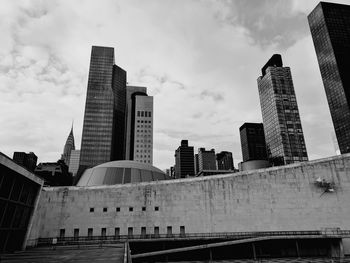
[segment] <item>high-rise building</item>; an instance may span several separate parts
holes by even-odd
[[[92,48],[89,73],[82,137],[80,160],[80,172],[89,167],[113,160],[120,160],[125,159],[125,119],[126,97],[126,71],[114,64],[114,49],[110,47],[103,47],[93,46]]]
[[[28,170],[33,172],[36,166],[37,162],[37,156],[32,152],[27,153],[23,152],[14,152],[13,157],[14,162],[28,169]]]
[[[208,151],[204,149],[206,148],[199,148],[198,151],[198,166],[199,172],[203,170],[217,170],[216,163],[216,158],[215,151],[216,150],[212,149]]]
[[[182,139],[181,144],[175,152],[175,178],[185,178],[190,176],[194,176],[194,150],[193,146],[188,146],[188,140],[183,140]]]
[[[66,141],[64,148],[63,153],[61,157],[61,161],[62,159],[68,167],[70,165],[70,161],[71,151],[74,150],[75,150],[74,136],[73,133],[73,126],[72,124],[71,130]]]
[[[308,161],[308,158],[296,98],[290,68],[288,67],[283,67],[282,58],[280,54],[274,54],[262,69],[262,75],[257,79],[258,85],[259,93],[264,129],[268,159],[272,165],[281,165],[304,161]]]
[[[264,128],[262,123],[245,123],[239,128],[240,134],[242,153],[243,162],[254,160],[267,160],[266,147],[264,132]]]
[[[194,160],[195,174],[196,176],[199,172],[199,167],[198,154],[195,154],[194,156]]]
[[[151,164],[153,163],[153,97],[147,95],[147,87],[128,86],[126,92],[126,138],[125,143],[126,155],[126,159]]]
[[[216,156],[217,166],[218,170],[234,170],[234,166],[233,161],[232,152],[225,151],[221,151],[221,152],[216,154]]]
[[[350,6],[346,5],[324,2],[320,2],[309,15],[308,19],[320,69],[333,123],[341,154],[350,152],[350,76],[349,72],[350,66]]]
[[[80,150],[72,150],[70,156],[69,169],[68,171],[74,176],[76,176],[79,168]]]

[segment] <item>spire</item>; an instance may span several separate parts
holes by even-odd
[[[61,159],[69,166],[70,157],[72,149],[73,150],[75,150],[74,136],[73,131],[73,120],[72,123],[71,129],[66,141]]]

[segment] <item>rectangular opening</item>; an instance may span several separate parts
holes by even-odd
[[[154,235],[155,237],[159,237],[159,227],[157,226],[155,227],[154,228]]]
[[[103,212],[107,212],[107,207],[104,207],[103,210]]]
[[[157,205],[155,208],[155,211],[159,211],[159,207]]]
[[[120,207],[117,207],[116,210],[116,212],[120,212]]]
[[[106,236],[106,228],[102,228],[101,231],[101,235],[104,239]]]
[[[180,226],[180,236],[183,237],[185,236],[185,226]]]
[[[129,207],[129,212],[132,212],[133,211],[133,207]]]
[[[80,229],[76,228],[74,230],[74,240],[78,240],[79,236],[79,230]]]
[[[172,226],[167,226],[167,236],[170,237],[172,236]]]
[[[59,236],[62,240],[65,236],[65,229],[60,229],[60,233]]]
[[[90,208],[90,212],[94,212],[94,208]]]
[[[146,237],[146,227],[141,227],[141,237],[144,238]]]
[[[93,228],[88,228],[88,238],[91,239],[93,235]]]
[[[115,238],[118,239],[119,239],[120,233],[120,229],[121,228],[117,227],[115,229]]]
[[[142,207],[142,211],[146,211],[146,207]]]
[[[131,238],[133,237],[133,228],[132,227],[128,227],[128,237]]]

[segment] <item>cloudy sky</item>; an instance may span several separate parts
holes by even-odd
[[[217,152],[224,150],[233,152],[236,167],[241,158],[239,127],[245,122],[262,122],[256,78],[260,75],[261,68],[274,53],[282,54],[285,66],[291,67],[309,158],[316,159],[334,155],[335,151],[332,139],[333,127],[306,17],[319,2],[312,0],[192,0],[101,0],[19,1],[7,0],[1,2],[0,15],[0,150],[11,157],[14,151],[34,151],[38,156],[40,162],[56,161],[60,157],[73,120],[76,146],[80,147],[90,55],[92,45],[110,46],[115,48],[116,64],[127,71],[129,84],[147,86],[149,95],[154,96],[154,165],[164,170],[174,164],[174,152],[184,138],[195,147],[215,148]],[[349,1],[333,1],[344,4]]]

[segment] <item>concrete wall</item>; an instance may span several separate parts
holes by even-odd
[[[32,229],[31,238],[59,236],[59,230],[64,228],[67,236],[73,236],[73,228],[80,228],[80,236],[86,236],[89,228],[93,228],[94,235],[101,235],[101,228],[107,228],[107,235],[114,235],[114,227],[120,227],[120,234],[127,234],[128,227],[133,227],[134,234],[141,234],[141,227],[147,227],[147,233],[152,234],[155,226],[159,226],[160,234],[165,234],[168,226],[172,226],[173,233],[180,233],[180,226],[185,226],[186,233],[231,232],[231,231],[318,230],[322,228],[337,227],[350,231],[350,154],[320,160],[271,168],[225,175],[147,183],[97,187],[73,187],[45,188],[41,197]],[[315,182],[318,177],[334,184],[334,192],[325,193]],[[90,212],[90,207],[94,207],[94,213]],[[103,212],[104,207],[108,208],[108,212]],[[116,207],[120,207],[120,212],[116,212]],[[129,212],[129,207],[133,207],[133,211]],[[146,207],[146,211],[142,211],[142,207]],[[159,211],[155,211],[155,207],[159,207]]]

